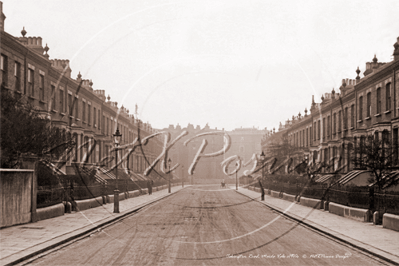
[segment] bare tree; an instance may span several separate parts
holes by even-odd
[[[19,95],[2,88],[1,91],[1,167],[6,168],[12,168],[19,167],[21,159],[24,155],[33,155],[38,157],[51,156],[58,157],[72,148],[75,144],[70,135],[66,132],[55,127],[50,127],[50,120],[41,116],[39,112],[30,105]]]
[[[361,137],[356,149],[352,151],[352,161],[357,168],[362,168],[370,171],[371,173],[370,179],[368,181],[371,183],[376,183],[380,190],[384,185],[384,177],[388,175],[392,170],[394,163],[393,159],[394,157],[394,149],[397,148],[392,145],[389,139],[388,132],[384,130],[382,139],[370,135],[366,137]]]

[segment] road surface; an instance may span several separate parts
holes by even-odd
[[[31,262],[34,265],[380,265],[381,261],[307,228],[272,211],[267,207],[240,194],[231,189],[222,189],[216,186],[197,186],[187,187],[175,194],[147,207],[117,223],[72,244]]]

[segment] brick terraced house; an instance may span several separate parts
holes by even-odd
[[[110,150],[114,145],[112,136],[118,128],[122,135],[121,145],[130,143],[137,137],[139,128],[141,138],[157,132],[150,124],[142,122],[122,106],[118,108],[118,103],[111,101],[110,96],[106,97],[105,91],[94,89],[92,80],[82,80],[82,75],[78,74],[76,80],[70,76],[72,71],[69,65],[69,60],[50,59],[48,54],[49,46],[43,46],[41,37],[27,37],[25,28],[21,31],[22,37],[14,37],[4,31],[4,23],[5,17],[2,11],[2,5],[0,1],[1,13],[0,29],[1,49],[0,82],[4,88],[22,96],[44,116],[50,118],[52,126],[55,126],[70,133],[76,141],[76,147],[74,155],[66,163],[66,167],[74,162],[85,162],[90,165],[98,163],[101,159],[111,155]],[[148,144],[143,147],[144,153],[138,148],[129,158],[127,166],[136,173],[142,173],[148,165],[147,159],[150,163],[162,152],[162,137],[158,136],[150,140]],[[85,154],[95,145],[93,154],[86,159]],[[76,149],[84,143],[91,143],[82,149]],[[127,151],[123,150],[121,155]]]
[[[357,75],[355,79],[343,79],[338,92],[333,89],[330,93],[325,93],[321,98],[321,102],[317,103],[312,99],[310,114],[305,108],[305,115],[292,116],[292,120],[287,120],[283,126],[280,122],[280,127],[277,132],[268,132],[263,137],[261,143],[263,152],[270,157],[274,147],[282,147],[285,139],[293,149],[290,155],[294,160],[293,165],[300,163],[306,158],[311,163],[315,164],[323,162],[333,166],[328,172],[348,173],[355,168],[350,157],[350,151],[359,147],[359,143],[368,135],[372,135],[381,139],[388,138],[395,148],[393,153],[395,164],[399,166],[398,153],[399,105],[399,36],[394,44],[393,61],[385,63],[380,63],[375,55],[371,62],[366,62],[366,69],[361,78],[359,67],[356,71]]]

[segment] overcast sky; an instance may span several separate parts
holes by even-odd
[[[310,1],[221,0],[177,1],[146,0],[126,1],[82,1],[60,0],[34,1],[4,0],[3,11],[6,16],[5,31],[15,36],[20,36],[23,25],[29,36],[42,36],[44,44],[48,43],[50,59],[69,59],[74,79],[80,71],[84,79],[92,79],[94,89],[105,89],[113,100],[134,112],[137,103],[139,118],[157,128],[163,128],[171,124],[185,126],[189,123],[203,127],[207,122],[211,128],[231,130],[240,127],[272,128],[310,107],[312,94],[318,103],[322,93],[331,92],[332,88],[337,92],[343,78],[355,79],[357,66],[364,72],[366,61],[371,61],[375,53],[380,62],[392,61],[393,45],[399,35],[399,0],[373,1],[324,1],[320,0]]]

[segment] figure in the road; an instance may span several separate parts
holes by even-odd
[[[225,183],[224,178],[221,183],[221,188],[225,188]]]
[[[147,180],[147,186],[149,195],[153,194],[152,193],[152,187],[153,181],[151,180]]]
[[[261,179],[258,179],[259,184],[261,192],[261,201],[264,201],[264,196],[265,194],[263,186],[261,182]]]

